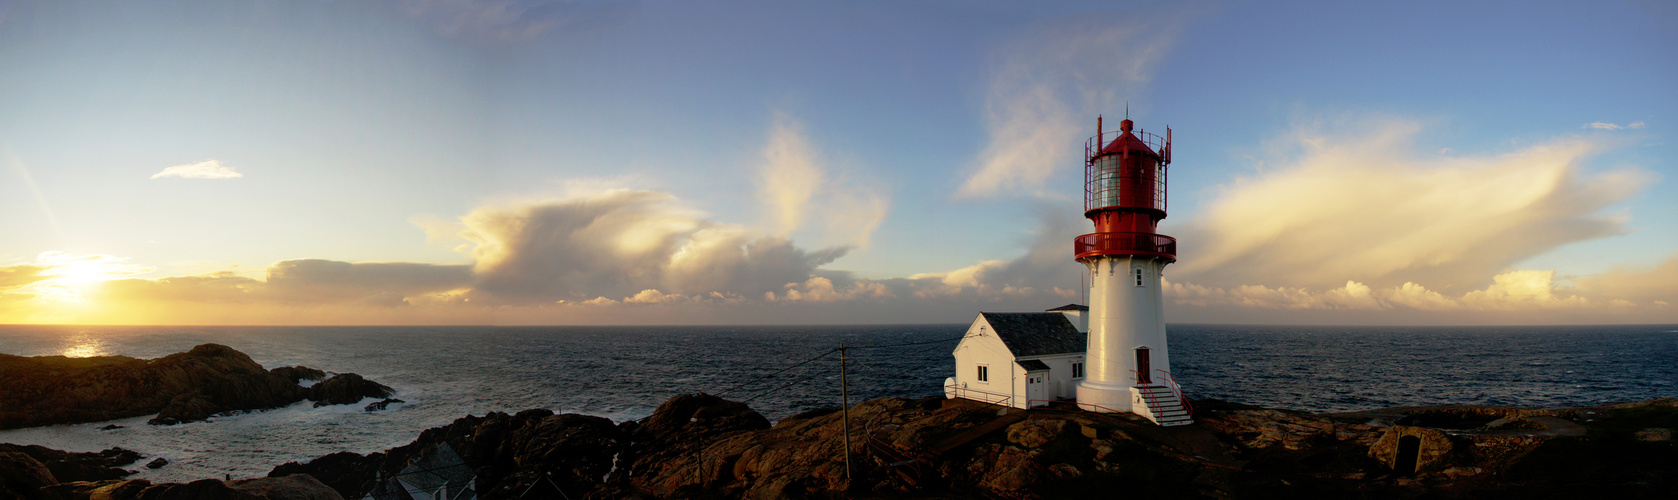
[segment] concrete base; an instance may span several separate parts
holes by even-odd
[[[1092,383],[1086,380],[1076,387],[1077,401],[1081,409],[1087,411],[1105,413],[1127,413],[1132,412],[1131,407],[1132,392],[1130,387]]]

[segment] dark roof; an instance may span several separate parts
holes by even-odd
[[[1150,148],[1140,139],[1131,133],[1127,131],[1114,140],[1101,150],[1100,154],[1121,154],[1128,150],[1151,156],[1160,156]]]
[[[1049,309],[1046,312],[1071,311],[1088,311],[1089,307],[1084,305],[1074,304],[1069,304],[1055,308]]]
[[[1047,364],[1039,360],[1026,360],[1017,362],[1017,364],[1023,368],[1028,372],[1041,371],[1047,371],[1051,369]]]
[[[1065,315],[1057,312],[1025,313],[994,313],[980,312],[981,316],[988,322],[1015,357],[1024,357],[1068,353],[1080,353],[1086,351],[1087,335],[1079,332],[1067,319]]]

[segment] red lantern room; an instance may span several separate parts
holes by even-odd
[[[1076,259],[1082,259],[1105,255],[1130,255],[1153,256],[1175,261],[1176,243],[1174,238],[1156,233],[1157,223],[1166,217],[1166,172],[1171,156],[1170,128],[1164,137],[1133,129],[1133,122],[1126,118],[1116,132],[1104,132],[1098,116],[1098,134],[1086,141],[1085,216],[1094,223],[1095,233],[1080,236],[1075,241]]]

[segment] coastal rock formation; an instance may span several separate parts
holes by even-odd
[[[355,404],[365,398],[385,398],[395,393],[390,387],[368,380],[354,373],[345,373],[335,375],[308,388],[308,399],[315,401],[314,407],[330,405]]]
[[[342,500],[342,496],[313,477],[306,475],[237,480],[230,483],[217,479],[205,479],[184,483],[166,483],[154,484],[142,479],[69,482],[57,483],[18,496],[16,498],[64,500]]]
[[[304,380],[322,380],[326,378],[326,373],[321,370],[300,366],[287,366],[273,369],[269,371],[272,374],[286,378],[290,380],[294,383],[299,383]]]
[[[1678,403],[1668,399],[1612,408],[1578,409],[1522,410],[1520,419],[1553,422],[1512,429],[1475,424],[1466,428],[1436,428],[1392,423],[1422,412],[1315,415],[1209,401],[1197,401],[1197,425],[1162,428],[1128,415],[1097,415],[1066,408],[1005,409],[963,400],[873,399],[850,408],[849,475],[845,461],[844,411],[821,410],[802,413],[773,424],[741,404],[701,393],[671,398],[646,419],[614,425],[602,418],[537,410],[463,418],[447,426],[427,430],[412,444],[372,455],[341,453],[276,468],[270,475],[310,474],[346,498],[359,498],[405,474],[404,469],[445,447],[457,454],[481,498],[517,498],[525,495],[578,498],[807,498],[811,497],[1034,498],[1111,495],[1120,483],[1127,493],[1161,498],[1319,496],[1470,498],[1480,496],[1545,497],[1564,492],[1649,496],[1670,495],[1678,485],[1678,452],[1671,441],[1644,441],[1645,429],[1678,427]],[[1394,457],[1406,437],[1416,438],[1415,470],[1395,470]],[[1570,457],[1591,460],[1591,475],[1561,474],[1555,468],[1581,469]]]
[[[0,453],[13,453],[26,456],[42,464],[57,481],[93,481],[119,478],[128,475],[129,471],[119,468],[137,462],[142,457],[137,452],[119,448],[113,448],[95,453],[80,453],[60,451],[36,445],[23,446],[10,444],[0,444]]]
[[[387,397],[391,389],[353,374],[340,374],[309,389],[298,386],[298,379],[325,375],[319,371],[301,367],[287,367],[268,372],[248,356],[229,347],[217,344],[204,344],[187,351],[148,361],[124,356],[77,358],[58,356],[24,357],[0,354],[0,398],[0,429],[102,421],[157,413],[148,423],[160,426],[202,420],[221,413],[278,408],[306,399],[324,400],[328,404],[354,403],[362,399],[356,394]],[[328,388],[319,387],[335,380]]]

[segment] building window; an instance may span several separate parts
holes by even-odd
[[[988,382],[988,366],[982,365],[977,366],[977,380],[981,382]]]
[[[1084,363],[1080,362],[1073,362],[1072,365],[1072,378],[1080,378],[1084,377]]]
[[[1143,270],[1138,268],[1134,270],[1135,286],[1139,287],[1144,286],[1143,276],[1144,274]]]

